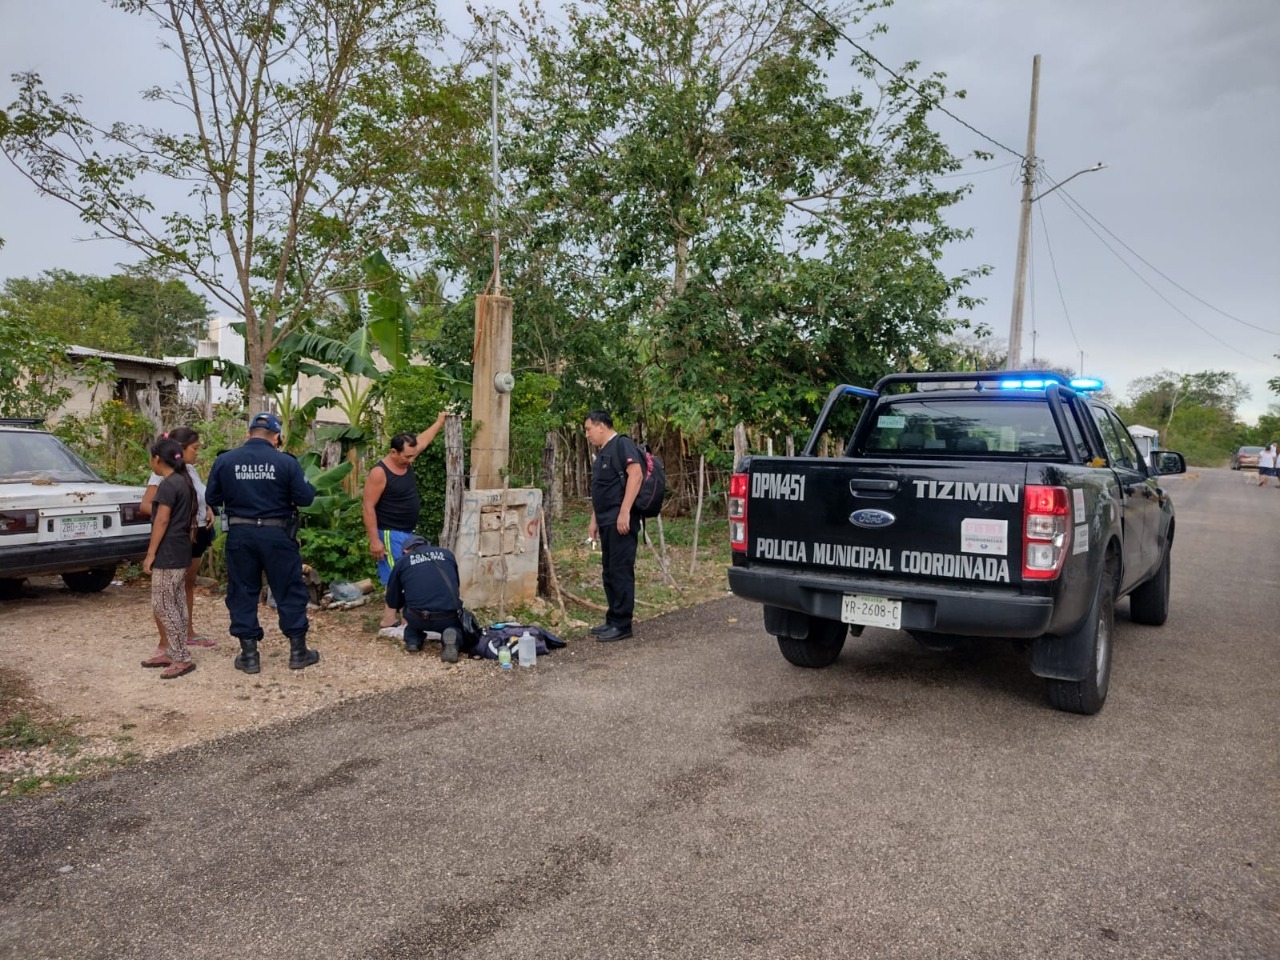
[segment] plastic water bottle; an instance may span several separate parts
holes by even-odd
[[[512,666],[511,659],[511,653],[509,647],[504,643],[498,647],[498,661],[502,670],[511,670]]]
[[[517,645],[518,660],[521,667],[531,667],[536,665],[536,642],[527,628],[519,638]]]

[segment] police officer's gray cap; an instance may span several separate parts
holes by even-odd
[[[422,537],[416,535],[409,538],[405,543],[402,549],[403,553],[407,553],[430,545],[428,541]]]

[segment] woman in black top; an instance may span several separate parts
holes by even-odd
[[[153,445],[150,452],[152,470],[162,478],[155,495],[150,544],[142,569],[152,577],[152,603],[157,622],[163,624],[162,637],[168,640],[167,647],[157,649],[150,658],[142,662],[142,666],[162,668],[161,679],[174,679],[194,670],[196,666],[187,647],[188,617],[185,594],[186,572],[191,563],[193,537],[198,524],[198,500],[195,488],[185,468],[182,445],[176,440],[165,438]]]

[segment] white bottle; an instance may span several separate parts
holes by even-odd
[[[529,630],[525,629],[517,643],[518,662],[521,667],[531,667],[536,665],[536,643]]]

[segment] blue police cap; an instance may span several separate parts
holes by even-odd
[[[276,414],[269,412],[260,412],[254,416],[249,425],[249,429],[264,429],[279,435],[282,431],[281,421]]]

